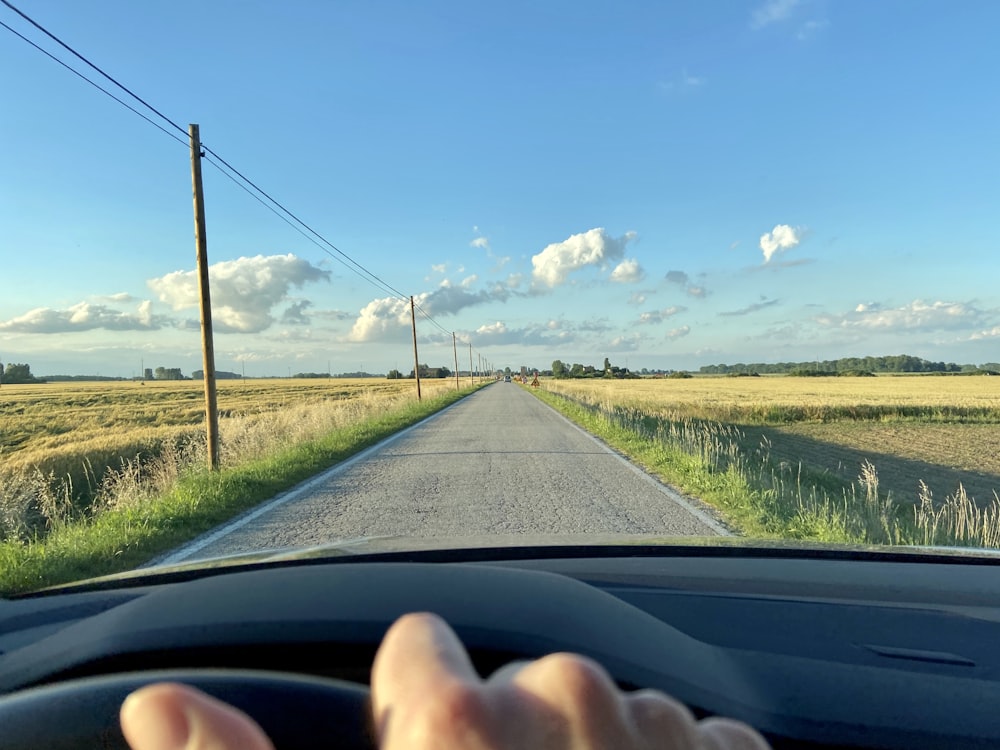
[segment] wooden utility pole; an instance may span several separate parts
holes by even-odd
[[[219,433],[214,352],[205,217],[201,164],[202,155],[198,124],[189,124],[197,266],[200,291],[200,315],[202,340],[208,460],[210,470],[219,469]]]
[[[411,317],[413,336],[414,359],[415,365],[414,369],[417,391],[418,401],[422,399],[421,390],[419,368],[419,364],[415,320],[415,308],[413,295],[410,296],[411,312]]]
[[[475,381],[473,370],[472,345],[470,341],[469,348],[470,375],[471,380],[471,384],[474,385]]]
[[[457,391],[460,387],[459,374],[458,368],[457,349],[457,345],[455,333],[453,331],[453,349],[455,369],[456,389]]]

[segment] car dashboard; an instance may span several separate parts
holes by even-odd
[[[618,548],[614,550],[479,550],[349,557],[159,575],[0,601],[0,696],[15,696],[25,689],[98,676],[180,668],[273,671],[366,684],[375,650],[388,625],[407,611],[433,611],[446,618],[463,640],[483,676],[509,661],[560,651],[583,653],[602,664],[623,689],[656,688],[675,696],[699,716],[726,715],[754,725],[777,748],[861,747],[872,748],[1000,747],[1000,570],[991,559],[909,554],[830,555],[763,552]]]

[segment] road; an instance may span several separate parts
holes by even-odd
[[[710,515],[648,476],[514,383],[498,382],[471,395],[441,413],[324,474],[312,482],[175,551],[160,562],[177,562],[265,549],[308,546],[364,537],[398,535],[423,538],[617,534],[712,535],[726,532]]]

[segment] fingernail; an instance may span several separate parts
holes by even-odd
[[[190,726],[184,711],[175,700],[165,699],[158,685],[138,690],[127,697],[121,708],[121,719],[123,731],[133,750],[183,750],[187,746],[190,733]]]

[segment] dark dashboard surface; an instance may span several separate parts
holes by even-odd
[[[982,562],[675,555],[657,555],[442,562],[342,562],[258,568],[144,585],[0,601],[0,694],[82,676],[183,666],[281,670],[366,682],[375,648],[389,624],[404,612],[436,611],[454,626],[483,674],[510,660],[572,650],[599,660],[623,687],[655,687],[671,693],[698,713],[732,716],[756,725],[778,747],[1000,747],[1000,568]]]

